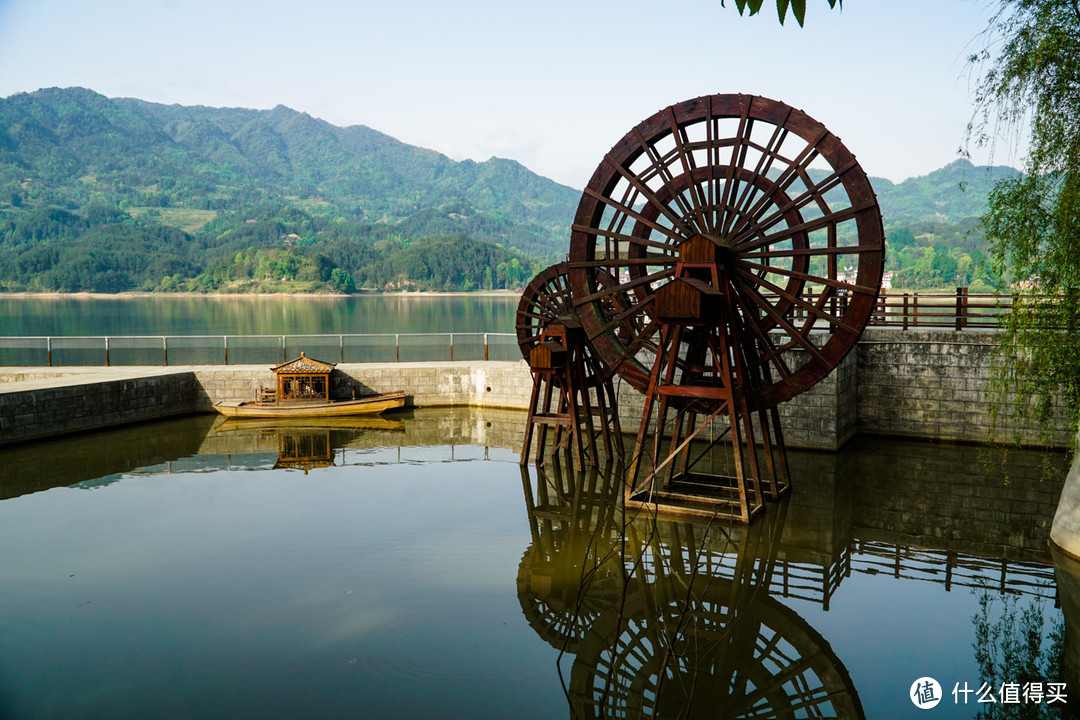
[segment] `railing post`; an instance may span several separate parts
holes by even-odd
[[[450,361],[453,361],[454,357],[454,336],[452,332],[449,336],[450,348]]]
[[[918,302],[919,296],[918,292],[913,293],[912,316],[912,324],[917,327],[919,323],[919,317]]]
[[[167,336],[162,336],[163,346],[163,351],[164,365],[168,367],[167,343]]]
[[[340,362],[344,364],[344,352],[343,335],[339,333]]]
[[[957,287],[956,290],[955,330],[960,331],[966,326],[967,302],[967,287]]]
[[[224,359],[224,364],[227,365],[229,364],[228,359],[228,352],[227,335],[223,335]]]
[[[105,358],[105,365],[110,367],[110,355],[109,336],[104,336]]]
[[[400,363],[400,353],[399,334],[395,334],[395,353],[396,361]]]
[[[285,337],[283,334],[281,337],[282,363],[287,362],[286,353],[286,344]]]
[[[904,292],[903,296],[902,319],[902,329],[907,331],[909,323],[908,313],[909,301],[909,294]]]
[[[489,356],[488,333],[484,333],[484,360],[488,362]]]
[[[52,368],[52,356],[51,339],[51,335],[46,338],[47,342],[47,350],[48,366]]]

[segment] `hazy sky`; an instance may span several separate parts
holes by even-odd
[[[840,136],[870,174],[897,181],[929,172],[955,159],[971,112],[970,82],[963,70],[991,11],[986,0],[845,0],[843,10],[829,10],[825,0],[809,0],[805,28],[777,23],[774,0],[755,18],[739,17],[732,0],[688,0],[670,3],[600,0],[548,0],[542,3],[406,0],[293,0],[0,0],[0,98],[45,87],[83,86],[106,95],[189,105],[268,108],[281,104],[343,126],[361,124],[458,159],[512,158],[543,175],[581,189],[607,150],[637,123],[667,105],[704,94],[739,91],[767,96],[802,109]],[[996,162],[1016,164],[1018,160],[999,151]]]

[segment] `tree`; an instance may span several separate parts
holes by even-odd
[[[1063,398],[1075,431],[1080,412],[1080,264],[1080,0],[1002,0],[985,33],[985,50],[969,58],[969,68],[981,75],[976,85],[976,111],[967,133],[971,143],[993,147],[999,137],[1028,142],[1023,175],[998,182],[991,193],[981,225],[989,244],[992,262],[1002,277],[1007,269],[1013,279],[1017,302],[1005,325],[995,379],[1002,401],[1010,395],[1019,401],[1011,405],[1012,421],[1033,417],[1047,440],[1052,428],[1054,402]],[[1008,404],[998,401],[999,412]]]
[[[784,23],[789,8],[801,28],[804,23],[806,4],[806,0],[777,0],[777,10],[780,23]],[[758,13],[765,0],[734,0],[740,14],[754,15]],[[830,8],[834,8],[839,5],[842,9],[842,0],[826,0]],[[721,6],[725,6],[724,0],[721,0]]]

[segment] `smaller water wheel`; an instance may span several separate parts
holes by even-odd
[[[599,431],[607,457],[623,453],[621,430],[618,419],[616,397],[610,373],[586,340],[582,324],[575,311],[571,296],[566,264],[558,264],[545,269],[534,278],[522,294],[517,313],[516,329],[519,346],[534,378],[520,464],[528,464],[536,437],[535,459],[538,466],[544,463],[548,428],[554,428],[553,448],[565,448],[572,456],[575,468],[581,470],[587,462],[600,463],[594,419],[599,421]]]

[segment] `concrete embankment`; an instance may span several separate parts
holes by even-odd
[[[991,432],[992,399],[987,389],[995,338],[993,333],[871,329],[864,333],[857,347],[821,383],[779,407],[788,446],[833,451],[859,433],[981,443]],[[251,399],[259,387],[273,387],[275,378],[267,365],[148,368],[0,368],[0,445],[189,413],[212,411],[213,403]],[[403,389],[414,407],[467,406],[526,410],[532,379],[524,362],[465,362],[341,363],[334,375],[334,396],[341,397]],[[616,382],[623,431],[636,432],[641,416],[642,396],[625,383]],[[1070,442],[1067,423],[1061,423],[1054,441],[1063,448]],[[1003,429],[997,439],[1012,442],[1012,434]],[[1024,439],[1036,443],[1033,432]]]

